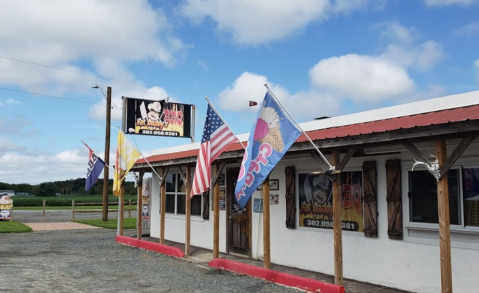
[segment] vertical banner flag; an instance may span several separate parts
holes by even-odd
[[[191,191],[191,196],[204,192],[210,187],[211,175],[211,164],[221,153],[225,151],[227,147],[235,141],[235,135],[228,126],[217,114],[213,109],[209,103],[208,107],[204,129],[198,157],[194,175],[194,178]]]
[[[89,150],[89,157],[87,170],[87,174],[85,188],[86,191],[89,191],[91,188],[96,182],[98,178],[102,172],[104,168],[105,164],[101,159],[97,157],[93,151],[88,145],[84,143],[85,145]]]
[[[285,114],[274,98],[267,92],[258,113],[256,122],[253,126],[249,136],[248,145],[244,155],[235,191],[236,202],[243,208],[253,193],[269,174],[276,164],[279,162],[286,152],[299,136],[301,132]]]
[[[113,194],[118,197],[120,196],[121,185],[128,172],[140,156],[139,152],[126,138],[123,132],[120,129],[118,133],[117,145],[116,160],[114,174],[113,190]]]

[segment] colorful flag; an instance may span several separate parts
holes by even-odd
[[[221,153],[225,151],[228,146],[234,142],[236,137],[226,123],[219,117],[209,103],[207,113],[201,144],[194,175],[194,178],[191,191],[191,196],[205,192],[210,187],[211,175],[211,164]]]
[[[93,150],[85,143],[84,142],[85,146],[89,149],[89,158],[88,163],[86,180],[85,189],[88,192],[91,188],[96,182],[98,178],[102,172],[104,168],[105,164],[101,159],[97,157]]]
[[[283,111],[276,101],[268,92],[265,96],[258,113],[256,122],[253,126],[250,135],[247,148],[244,155],[242,164],[235,191],[236,202],[243,208],[253,193],[269,174],[276,164],[279,162],[286,152],[299,136],[301,132],[293,123]]]
[[[128,172],[135,163],[140,156],[139,152],[126,138],[123,132],[120,129],[118,133],[117,147],[115,168],[114,175],[113,190],[113,194],[118,197],[120,196],[120,191],[122,183],[126,176]]]

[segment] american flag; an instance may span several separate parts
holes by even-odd
[[[191,192],[191,196],[202,193],[209,189],[211,178],[211,164],[221,153],[225,151],[227,147],[235,141],[235,135],[228,126],[217,114],[209,104],[208,106],[207,114],[203,134],[196,166],[194,176]]]

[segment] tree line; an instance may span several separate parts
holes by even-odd
[[[90,195],[103,194],[103,178],[99,178],[95,185],[88,191],[85,191],[86,178],[79,178],[73,179],[62,181],[45,182],[37,185],[31,185],[26,183],[18,184],[12,184],[0,182],[0,190],[13,190],[17,193],[29,193],[35,196],[54,196],[58,194],[62,195]],[[135,182],[125,182],[125,194],[136,194]],[[108,193],[112,195],[113,179],[108,180]]]

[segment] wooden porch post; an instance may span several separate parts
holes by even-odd
[[[186,183],[185,181],[186,187],[185,209],[185,255],[188,256],[190,255],[190,246],[191,224],[191,186],[190,182],[191,178],[191,167],[188,165],[186,168],[186,176],[185,174]]]
[[[341,219],[342,205],[341,200],[340,177],[338,173],[334,178],[332,183],[333,201],[333,218],[334,240],[334,264],[335,280],[335,284],[343,286],[343,267],[342,244],[342,224]],[[337,150],[332,150],[332,165],[337,167],[340,162],[340,152]]]
[[[165,219],[166,199],[166,177],[167,173],[165,168],[162,168],[161,172],[161,176],[163,179],[161,186],[160,199],[160,208],[161,212],[160,227],[160,244],[164,244],[165,242]]]
[[[142,196],[143,191],[142,187],[144,172],[145,171],[141,170],[139,172],[138,186],[137,205],[137,239],[141,240],[142,230],[142,200],[143,194]]]
[[[217,179],[214,185],[214,199],[213,203],[214,207],[214,231],[213,254],[213,258],[218,258],[219,256],[219,195],[220,191],[219,186],[219,182]],[[219,168],[218,164],[214,164],[213,166],[214,172],[214,176],[216,177],[218,176]]]
[[[120,195],[118,211],[119,223],[118,222],[119,228],[119,234],[120,236],[123,235],[124,214],[124,182],[122,182],[120,190]]]
[[[449,198],[448,187],[448,177],[446,171],[440,178],[437,184],[438,207],[439,227],[440,256],[441,270],[441,287],[443,293],[452,293],[452,279],[451,256],[450,224]],[[445,140],[436,140],[436,155],[440,169],[444,164],[447,158],[446,145]]]
[[[269,180],[269,176],[263,181],[263,191],[262,189],[263,197],[263,255],[263,267],[269,269],[271,265],[270,256],[270,203]]]

